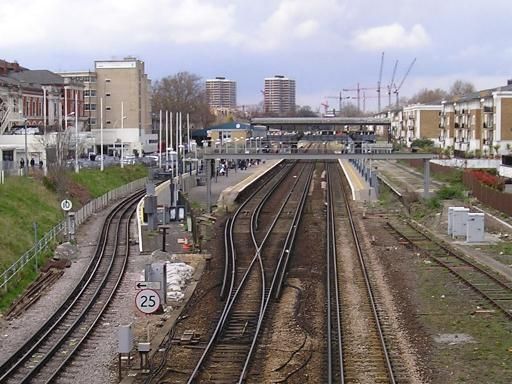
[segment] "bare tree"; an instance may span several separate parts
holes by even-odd
[[[453,98],[463,96],[472,93],[476,91],[475,87],[472,83],[461,80],[456,80],[452,85],[450,88],[449,92],[449,96]]]
[[[366,116],[370,114],[366,114],[359,109],[358,110],[357,106],[352,103],[348,103],[343,106],[343,107],[341,115],[347,117],[357,117]]]
[[[166,110],[176,112],[182,112],[183,117],[189,112],[191,123],[199,127],[204,127],[213,122],[215,118],[210,111],[207,100],[205,87],[199,76],[186,72],[180,72],[174,75],[156,81],[153,85],[152,106],[153,111]]]
[[[437,88],[432,90],[432,89],[423,88],[411,97],[408,101],[409,104],[416,104],[439,103],[448,96],[447,92],[441,89]]]
[[[312,110],[310,106],[306,105],[307,106],[296,106],[295,113],[294,111],[293,116],[300,117],[315,117],[319,116]]]

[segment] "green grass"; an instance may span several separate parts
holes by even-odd
[[[40,182],[30,178],[22,177],[12,177],[6,179],[6,183],[0,186],[0,250],[0,271],[4,270],[16,260],[27,250],[33,246],[34,238],[33,222],[37,222],[39,237],[50,229],[63,219],[63,214],[59,206],[58,200],[55,194],[47,190]]]
[[[38,224],[38,239],[65,218],[60,206],[61,197],[55,192],[59,189],[47,181],[45,185],[43,180],[21,177],[8,177],[5,184],[0,186],[0,274],[32,247],[34,243],[34,235],[33,222]],[[74,183],[82,185],[89,193],[92,198],[98,197],[111,190],[148,175],[148,169],[141,165],[121,167],[110,167],[101,172],[100,170],[84,169],[78,175],[70,171],[63,179],[71,179]],[[34,265],[28,267],[8,284],[9,290],[0,292],[0,310],[5,309],[36,277]],[[52,252],[48,252],[39,262],[39,265],[52,256]]]
[[[105,168],[103,172],[95,169],[87,169],[81,170],[79,174],[73,173],[72,176],[72,180],[82,185],[90,192],[92,197],[95,198],[100,196],[111,190],[126,184],[132,181],[148,176],[148,168],[142,165],[130,165],[123,168],[117,167],[111,167]]]

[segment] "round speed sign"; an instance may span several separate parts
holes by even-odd
[[[155,312],[159,309],[160,305],[160,298],[158,294],[155,290],[149,289],[144,289],[137,292],[136,299],[135,298],[137,308],[142,312],[146,314],[150,314]]]

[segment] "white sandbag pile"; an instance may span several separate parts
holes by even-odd
[[[186,284],[191,278],[194,272],[194,268],[182,262],[178,262],[174,263],[170,262],[167,262],[167,296],[168,300],[174,301],[178,301],[183,299],[184,295],[183,291],[186,286]]]

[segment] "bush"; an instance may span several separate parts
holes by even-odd
[[[52,191],[50,192],[55,192],[57,191],[57,187],[56,180],[53,178],[49,178],[51,177],[44,176],[42,180],[43,184],[47,190]]]
[[[443,200],[454,199],[460,199],[464,198],[463,188],[461,184],[457,184],[455,185],[446,185],[437,191],[436,196],[438,198]]]
[[[472,176],[478,180],[481,183],[497,190],[502,191],[504,190],[504,180],[501,178],[486,171],[480,170],[471,170],[470,172]]]

